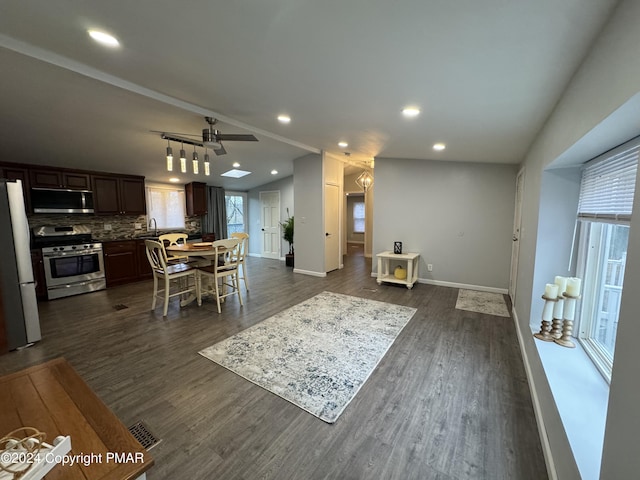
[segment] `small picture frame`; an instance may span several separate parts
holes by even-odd
[[[394,244],[393,250],[394,254],[402,254],[402,242],[396,241]]]

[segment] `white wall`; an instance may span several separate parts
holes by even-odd
[[[289,210],[289,214],[294,217],[294,207],[293,176],[290,176],[253,189],[248,192],[248,223],[249,227],[248,232],[250,236],[249,241],[249,254],[260,255],[263,247],[262,242],[261,207],[259,193],[269,191],[280,191],[280,222],[286,221],[287,215],[287,207]],[[287,242],[281,239],[281,255],[283,256],[288,252],[289,246]],[[295,229],[294,231],[294,243],[295,241]]]
[[[583,162],[639,134],[640,134],[640,111],[637,93],[640,87],[640,61],[634,53],[640,43],[640,30],[637,25],[640,14],[640,1],[622,0],[583,64],[575,76],[527,155],[520,252],[515,309],[518,320],[517,327],[522,339],[522,347],[542,422],[547,429],[541,435],[548,440],[557,479],[580,478],[557,413],[531,332],[530,323],[534,322],[532,302],[540,292],[548,273],[537,274],[539,268],[550,272],[549,263],[542,260],[551,252],[549,246],[539,241],[547,222],[539,217],[548,211],[540,209],[547,179],[543,177],[543,168],[571,156],[576,161],[575,150],[581,151]],[[640,385],[637,380],[636,366],[640,364],[640,349],[636,346],[640,335],[640,324],[635,317],[640,309],[640,296],[633,290],[640,280],[640,215],[636,214],[631,223],[630,246],[627,259],[627,273],[623,295],[610,396],[601,475],[603,479],[636,478],[640,467],[640,456],[636,454],[640,427]],[[636,194],[636,213],[640,212],[639,198]]]
[[[478,164],[457,162],[379,158],[375,164],[375,199],[373,225],[373,254],[393,249],[393,241],[403,241],[403,251],[420,252],[419,278],[440,283],[487,287],[506,291],[509,283],[516,167],[511,165]],[[433,263],[433,272],[427,272],[426,266]],[[374,270],[378,266],[373,262]]]

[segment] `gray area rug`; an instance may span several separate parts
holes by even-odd
[[[502,294],[462,289],[460,288],[456,304],[456,309],[464,310],[504,317],[510,317],[509,313]]]
[[[415,312],[413,308],[328,292],[323,292],[235,335],[199,352],[203,356],[296,405],[328,423],[334,423],[368,378]]]

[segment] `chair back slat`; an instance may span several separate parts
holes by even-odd
[[[168,262],[166,252],[162,243],[158,241],[150,240],[145,240],[145,244],[147,257],[150,264],[153,270],[161,271],[166,272]]]

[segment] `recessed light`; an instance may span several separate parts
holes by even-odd
[[[173,177],[168,180],[173,183],[177,183],[181,180],[179,178]]]
[[[270,173],[273,175],[277,175],[278,173],[279,172],[275,169],[273,169]]]
[[[119,42],[116,38],[111,35],[104,32],[99,31],[95,30],[88,30],[89,35],[96,41],[106,46],[115,47],[119,46]]]
[[[235,169],[233,169],[221,174],[221,176],[236,178],[240,178],[250,174],[252,172]]]
[[[348,143],[343,141],[339,142],[338,145],[339,147],[344,148],[348,147]]]
[[[241,167],[239,166],[241,165],[237,162],[235,162],[231,165],[235,168]]]
[[[291,119],[289,115],[284,114],[280,114],[277,118],[278,121],[283,124],[287,124],[291,122]]]
[[[446,147],[447,146],[443,143],[437,143],[433,145],[433,149],[437,151],[441,151],[445,149]]]
[[[416,107],[405,107],[402,111],[403,115],[408,118],[412,118],[418,116],[420,113],[420,109]]]

